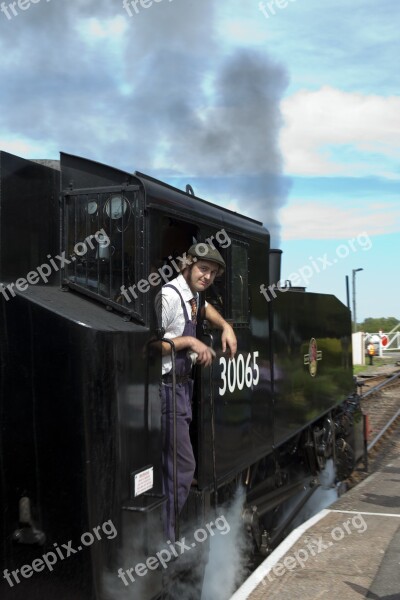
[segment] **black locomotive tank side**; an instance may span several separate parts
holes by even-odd
[[[154,314],[135,306],[135,319],[127,322],[121,314],[108,310],[116,300],[113,294],[122,275],[118,247],[122,237],[111,211],[112,182],[107,167],[101,184],[109,184],[98,224],[89,222],[92,216],[87,210],[83,217],[69,186],[61,197],[62,215],[69,215],[63,222],[61,250],[57,239],[60,234],[58,173],[43,166],[1,153],[1,198],[3,220],[2,272],[1,401],[1,543],[0,562],[11,576],[10,582],[2,577],[1,598],[55,598],[66,599],[112,597],[115,592],[118,568],[134,566],[147,553],[152,554],[160,540],[160,519],[162,502],[159,388],[160,358],[146,349],[156,324]],[[161,573],[151,573],[137,597],[152,598],[161,590]],[[41,280],[25,288],[22,278],[49,271],[48,283]],[[143,244],[135,257],[135,276],[144,266]],[[140,494],[136,474],[144,474],[149,495]],[[140,198],[131,220],[134,228],[140,227]],[[76,222],[64,208],[67,202],[75,202]],[[10,226],[19,244],[8,245]],[[110,232],[110,237],[89,238],[100,230]],[[68,217],[78,229],[68,230]],[[87,252],[75,243],[87,243]],[[96,270],[97,286],[91,281]],[[80,237],[70,246],[75,234]],[[114,271],[111,256],[115,258]]]

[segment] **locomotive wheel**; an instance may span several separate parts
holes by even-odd
[[[325,468],[327,461],[333,454],[333,441],[334,437],[333,432],[333,423],[331,418],[326,418],[323,423],[322,428],[313,428],[313,434],[315,450],[315,454],[318,468],[321,472]]]
[[[351,446],[342,438],[338,438],[336,441],[336,471],[337,479],[341,481],[349,477],[353,470],[355,465],[355,461],[354,452]]]

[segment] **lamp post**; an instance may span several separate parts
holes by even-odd
[[[356,284],[355,286],[356,278],[356,273],[363,270],[363,268],[359,268],[357,269],[353,269],[352,272],[352,283],[353,303],[353,311],[354,329],[354,333],[358,332],[357,331],[356,309]]]
[[[347,306],[350,311],[350,302],[349,285],[349,277],[347,274],[345,278],[346,284],[346,292]]]

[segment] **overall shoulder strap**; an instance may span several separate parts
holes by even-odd
[[[186,320],[190,319],[189,318],[187,308],[184,301],[182,296],[179,290],[173,285],[169,283],[163,286],[163,289],[167,288],[171,288],[172,289],[177,293],[179,297],[181,302],[181,306]]]
[[[199,338],[204,335],[203,334],[203,323],[205,319],[205,294],[200,292],[199,297],[199,305],[197,319],[196,333],[196,337]]]

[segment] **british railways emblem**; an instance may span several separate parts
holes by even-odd
[[[309,345],[309,353],[304,355],[304,364],[309,366],[309,371],[311,376],[315,378],[317,371],[317,361],[322,360],[322,351],[317,350],[317,343],[315,338],[311,338]]]

